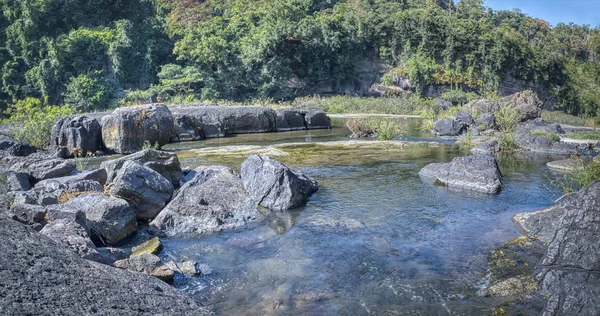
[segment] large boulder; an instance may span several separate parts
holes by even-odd
[[[198,128],[202,130],[206,138],[216,138],[236,134],[257,133],[272,132],[276,131],[276,115],[275,111],[269,108],[256,106],[184,106],[171,108],[176,116],[180,116],[184,115],[195,119],[194,124],[194,128]]]
[[[269,157],[258,155],[252,155],[241,165],[241,176],[243,181],[244,187],[251,197],[262,206],[274,210],[286,210],[296,208],[306,204],[310,195],[318,190],[318,185],[315,180],[299,172],[292,171],[289,167]]]
[[[304,117],[301,111],[293,108],[281,108],[276,110],[276,128],[278,132],[287,131],[303,130],[307,129]]]
[[[166,105],[162,104],[152,104],[148,105],[119,108],[109,115],[102,117],[102,139],[107,150],[117,153],[124,154],[130,154],[142,150],[145,142],[149,142],[152,145],[162,146],[168,143],[173,130],[174,120],[172,113]]]
[[[457,136],[463,133],[467,130],[468,125],[466,123],[450,118],[445,119],[440,119],[434,123],[433,133],[438,136]]]
[[[28,174],[24,172],[6,171],[5,170],[7,189],[9,192],[20,191],[29,191],[32,187]]]
[[[76,152],[83,156],[87,156],[89,152],[92,154],[98,151],[102,144],[102,128],[100,124],[96,119],[85,116],[74,116],[60,119],[51,129],[51,149],[59,158],[69,158],[74,157]]]
[[[47,219],[47,211],[43,206],[31,204],[25,204],[18,203],[11,205],[8,213],[11,218],[38,231],[42,229],[46,225]]]
[[[179,141],[195,141],[200,140],[205,138],[204,131],[203,131],[201,122],[192,115],[182,114],[174,114],[174,127],[173,131],[172,140]]]
[[[107,173],[107,182],[110,183],[114,180],[118,172],[126,161],[132,161],[143,165],[157,172],[170,181],[173,185],[177,187],[183,174],[180,163],[175,153],[155,150],[151,149],[147,149],[118,159],[102,162],[100,167],[106,169]]]
[[[18,156],[23,157],[28,156],[36,152],[37,152],[36,148],[32,145],[28,143],[22,142],[7,138],[2,138],[0,141],[0,151],[5,151],[8,155],[13,156]]]
[[[484,113],[479,116],[475,122],[475,127],[482,131],[494,129],[497,127],[496,118],[495,120],[495,115],[490,113]]]
[[[133,208],[138,220],[146,220],[154,218],[165,206],[167,202],[172,196],[174,189],[172,183],[157,172],[145,166],[132,161],[127,161],[122,166],[112,184],[109,192],[114,196],[120,197],[128,201]]]
[[[331,128],[331,119],[327,116],[325,112],[319,109],[309,109],[307,110],[303,110],[302,113],[304,117],[305,122],[305,126],[309,129],[327,129]]]
[[[477,99],[479,100],[474,100],[465,105],[464,108],[467,112],[477,117],[479,117],[484,114],[493,114],[502,107],[499,101],[490,99]]]
[[[76,168],[76,164],[70,161],[42,154],[33,154],[15,163],[11,168],[12,171],[26,172],[34,182],[43,181],[41,180],[66,176],[72,173]]]
[[[86,214],[87,221],[87,225],[92,232],[92,238],[99,238],[98,242],[102,244],[115,245],[138,230],[137,225],[136,216],[134,212],[126,201],[121,199],[99,194],[87,194],[76,197],[63,205],[66,207],[81,210]]]
[[[546,124],[541,118],[537,118],[518,125],[516,129],[515,142],[521,148],[530,151],[543,153],[568,155],[577,154],[580,150],[585,149],[586,145],[582,145],[563,143],[552,138],[560,137],[565,132],[559,124]]]
[[[465,112],[458,112],[456,116],[456,120],[460,122],[464,123],[468,126],[471,126],[475,124],[475,122],[473,118],[469,113]]]
[[[590,186],[581,190],[576,197],[560,206],[563,215],[554,219],[559,223],[546,253],[540,264],[536,269],[542,292],[549,300],[543,315],[600,315],[600,244],[597,239],[600,234],[600,181],[596,181]]]
[[[498,193],[501,188],[501,174],[496,161],[494,157],[486,155],[475,155],[473,156],[459,157],[455,158],[449,163],[435,163],[428,165],[421,170],[419,174],[423,177],[447,186],[450,188],[474,191],[491,194]]]
[[[472,154],[479,155],[493,155],[501,151],[502,150],[502,146],[498,141],[494,140],[486,142],[485,142],[478,145],[470,150]]]
[[[520,120],[524,122],[525,121],[535,119],[541,116],[543,102],[539,100],[539,99],[535,93],[529,90],[524,91],[516,93],[512,95],[508,96],[502,100],[502,106],[517,110],[519,112]]]
[[[262,219],[263,215],[257,210],[256,204],[244,189],[242,181],[231,169],[224,167],[202,167],[196,169],[196,173],[193,179],[184,184],[173,199],[160,213],[151,224],[163,230],[170,236],[186,233],[209,233],[243,226],[249,222]]]
[[[207,314],[206,310],[189,297],[182,294],[171,286],[154,278],[86,260],[61,246],[50,238],[9,219],[0,216],[0,270],[0,311],[5,315],[86,315],[90,314],[107,315],[123,314],[130,315],[198,315]]]
[[[95,246],[89,237],[87,229],[74,220],[69,218],[65,218],[49,222],[40,232],[40,233],[47,236],[58,243],[63,245],[65,249],[69,249],[81,257],[93,261],[104,263],[105,259],[97,250]]]
[[[96,192],[100,193],[104,191],[103,185],[106,183],[107,174],[104,169],[94,169],[73,174],[69,176],[44,180],[37,183],[34,187],[38,202],[42,205],[50,205],[65,201],[60,199],[68,199],[70,195],[76,195],[82,193]]]

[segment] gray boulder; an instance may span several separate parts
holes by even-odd
[[[442,184],[454,189],[468,190],[491,194],[498,193],[501,188],[501,174],[495,159],[491,156],[483,155],[475,155],[473,156],[459,157],[455,158],[449,163],[435,163],[428,165],[421,170],[419,174],[423,177]]]
[[[84,259],[105,263],[105,259],[98,251],[88,235],[88,231],[77,222],[69,218],[65,218],[49,222],[40,232],[40,233],[47,236],[58,243],[64,245],[65,248],[71,250]]]
[[[475,122],[473,118],[469,113],[465,112],[458,112],[456,116],[456,120],[460,122],[464,123],[468,126],[471,126],[475,124]]]
[[[96,119],[85,116],[74,116],[60,119],[51,129],[51,149],[59,158],[70,158],[75,156],[75,150],[79,150],[81,155],[85,156],[89,153],[94,153],[98,151],[102,144],[102,128],[100,124]]]
[[[115,245],[138,230],[137,227],[136,215],[127,202],[124,200],[100,194],[87,194],[76,197],[63,205],[74,209],[81,210],[85,213],[87,220],[87,225],[92,232],[93,237],[100,238],[99,242],[111,245]]]
[[[498,101],[490,99],[481,99],[477,100],[474,100],[465,105],[464,108],[468,113],[472,113],[474,116],[479,117],[484,114],[493,114],[502,107],[501,103]]]
[[[276,128],[278,132],[287,131],[303,130],[307,129],[304,117],[300,111],[296,109],[292,108],[281,108],[276,110]]]
[[[34,191],[37,198],[37,203],[41,205],[47,206],[66,202],[72,198],[83,194],[100,193],[100,194],[104,192],[104,187],[99,182],[92,180],[83,180],[76,182],[68,182],[63,184],[54,182],[47,183],[47,186],[37,186]]]
[[[80,208],[76,206],[67,204],[58,204],[56,205],[52,205],[45,207],[46,212],[48,221],[51,222],[63,219],[68,219],[76,222],[87,231],[91,237],[91,233],[88,226],[87,219],[85,212]]]
[[[250,196],[262,206],[274,210],[286,210],[296,208],[306,204],[310,195],[318,190],[318,185],[315,180],[299,172],[295,172],[285,165],[269,157],[258,155],[252,155],[241,165],[241,176],[243,181],[244,187]]]
[[[581,190],[576,197],[560,206],[563,215],[556,219],[559,224],[546,253],[536,270],[542,293],[549,299],[543,315],[600,315],[600,256],[600,244],[597,239],[600,234],[600,181],[596,181],[590,186]]]
[[[479,155],[493,155],[501,151],[502,147],[498,142],[498,141],[493,140],[495,141],[490,141],[482,143],[475,147],[470,150],[472,154]]]
[[[144,273],[152,276],[162,280],[166,282],[169,282],[173,280],[175,274],[173,270],[167,266],[164,265],[160,259],[160,258],[155,255],[151,254],[144,254],[139,256],[133,256],[127,259],[117,261],[114,263],[115,267],[132,271]]]
[[[78,256],[49,238],[12,220],[0,216],[0,254],[0,295],[0,311],[6,315],[87,315],[91,314],[106,315],[124,314],[129,315],[197,315],[208,314],[204,308],[199,306],[193,299],[180,293],[174,288],[154,278],[86,260]]]
[[[209,233],[242,226],[252,221],[260,220],[264,217],[257,209],[256,204],[248,195],[244,189],[242,181],[231,169],[224,167],[205,167],[196,169],[196,174],[193,179],[184,184],[172,200],[159,214],[151,224],[164,231],[170,236],[186,233]]]
[[[463,122],[453,119],[449,118],[447,119],[440,119],[434,123],[433,133],[438,136],[457,136],[463,133],[467,130],[467,124]]]
[[[36,148],[31,144],[14,140],[12,139],[4,138],[0,140],[0,151],[5,151],[8,155],[13,156],[25,157],[37,152]]]
[[[530,151],[543,153],[568,155],[577,154],[580,150],[585,149],[586,145],[582,145],[563,143],[554,140],[550,138],[553,135],[563,135],[564,131],[560,125],[556,124],[547,124],[540,118],[538,118],[518,125],[516,130],[515,141],[520,148]]]
[[[46,223],[46,219],[47,213],[45,208],[41,206],[37,205],[29,204],[13,204],[10,209],[8,214],[10,215],[12,219],[17,221],[25,225],[29,226],[38,231],[42,229]]]
[[[34,182],[43,181],[41,180],[66,176],[76,170],[76,166],[73,162],[43,154],[32,154],[26,158],[15,163],[11,168],[12,171],[23,172],[27,173]]]
[[[112,184],[110,191],[112,195],[123,198],[128,201],[133,208],[138,220],[146,220],[154,218],[165,206],[167,202],[172,196],[174,188],[170,181],[157,172],[147,167],[132,161],[127,161],[122,166]]]
[[[305,126],[309,129],[327,129],[331,128],[331,119],[327,116],[325,112],[319,109],[309,109],[307,110],[303,110],[303,113],[305,122]]]
[[[495,115],[490,113],[484,113],[479,116],[475,122],[475,127],[476,127],[482,131],[494,129],[497,127],[496,118],[495,120]]]
[[[23,172],[6,171],[5,175],[6,175],[7,190],[10,192],[21,191],[29,191],[32,187],[28,174]]]
[[[205,137],[201,122],[192,115],[180,114],[174,114],[174,126],[172,138],[178,141],[195,141],[204,139]]]
[[[522,122],[529,120],[535,119],[540,117],[542,109],[543,102],[541,102],[535,93],[529,90],[524,91],[516,93],[507,97],[502,100],[502,106],[518,110],[520,117]]]
[[[274,110],[265,107],[251,106],[183,106],[171,108],[176,116],[183,115],[195,118],[195,127],[199,128],[203,131],[206,138],[216,138],[236,134],[257,133],[272,132],[276,131],[276,114]]]
[[[130,154],[141,150],[145,142],[155,145],[162,146],[168,143],[174,127],[174,119],[172,113],[166,105],[162,104],[151,104],[147,105],[119,108],[109,115],[102,117],[102,140],[107,150],[117,153],[124,154]]]
[[[180,163],[175,153],[155,150],[151,149],[148,149],[134,154],[101,163],[101,167],[107,170],[107,182],[110,183],[114,180],[118,172],[126,161],[132,161],[143,165],[157,172],[167,179],[177,188],[183,174]]]
[[[556,219],[560,219],[564,214],[564,207],[560,206],[555,206],[550,208],[534,212],[520,213],[514,216],[515,221],[520,224],[524,231],[528,232],[528,235],[535,236],[542,241],[547,243],[551,242],[558,227],[559,221]]]

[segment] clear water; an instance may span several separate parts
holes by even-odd
[[[164,260],[196,260],[209,266],[212,271],[199,277],[179,277],[175,285],[221,315],[482,315],[489,314],[503,299],[483,298],[476,295],[488,265],[488,256],[499,245],[521,234],[520,228],[511,220],[514,214],[548,207],[560,192],[548,184],[550,174],[544,165],[552,156],[509,157],[499,160],[504,174],[502,192],[495,196],[452,191],[423,182],[417,174],[428,163],[445,161],[466,154],[450,141],[443,141],[439,144],[403,145],[385,143],[333,145],[306,143],[339,141],[348,136],[341,119],[336,119],[333,130],[252,135],[173,145],[169,149],[178,150],[183,166],[194,167],[201,164],[225,164],[237,169],[248,153],[247,145],[281,150],[283,154],[277,158],[314,177],[322,186],[304,208],[287,212],[272,212],[264,222],[252,224],[241,229],[204,236],[187,236],[162,240],[165,248],[161,255]],[[400,138],[412,141],[428,139],[418,132],[418,120],[400,120],[408,132]],[[222,153],[205,154],[216,147],[225,149]]]

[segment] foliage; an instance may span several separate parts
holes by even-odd
[[[432,133],[435,123],[435,119],[431,118],[427,118],[429,119],[423,119],[420,125],[420,130],[425,133]]]
[[[440,111],[434,101],[416,97],[397,97],[383,98],[361,97],[352,97],[342,96],[324,97],[315,96],[311,97],[306,97],[298,98],[289,105],[301,107],[315,107],[323,110],[331,114],[358,113],[367,113],[409,115],[417,113],[423,110]]]
[[[115,93],[113,86],[107,79],[103,77],[101,71],[94,71],[87,74],[83,74],[76,77],[72,77],[67,84],[65,95],[65,103],[71,105],[77,110],[81,112],[87,112],[109,108],[116,102]]]
[[[576,126],[581,126],[596,127],[597,123],[596,122],[600,122],[600,117],[596,118],[597,119],[581,117],[572,115],[559,111],[553,111],[543,110],[541,116],[544,121],[552,124],[554,123],[571,125]]]
[[[561,177],[555,178],[552,182],[561,188],[564,192],[566,196],[569,196],[582,188],[590,185],[595,181],[600,179],[600,162],[594,161],[587,163],[580,157],[571,157],[570,159],[575,162],[573,164],[574,168]]]
[[[354,137],[372,137],[376,132],[375,126],[369,119],[361,118],[351,119],[346,121],[345,125],[350,131]]]
[[[465,92],[462,90],[448,90],[444,92],[443,92],[440,97],[442,99],[453,103],[457,103],[462,105],[467,103],[478,98],[479,97],[476,93],[470,92]]]
[[[475,146],[475,142],[474,135],[471,129],[470,128],[467,132],[459,136],[457,143],[461,147],[467,148],[469,149]]]
[[[513,133],[507,132],[508,133],[503,133],[499,140],[499,143],[502,148],[502,150],[507,152],[517,150],[518,148],[517,144],[516,143],[515,136]]]
[[[542,137],[549,139],[555,142],[560,141],[560,136],[554,133],[549,133],[544,131],[538,130],[531,132],[531,136]]]
[[[159,144],[158,142],[154,143],[150,142],[149,140],[145,140],[142,147],[142,150],[152,149],[159,150],[161,149]]]
[[[393,139],[397,136],[402,132],[401,129],[397,123],[393,121],[389,120],[383,120],[378,123],[377,127],[378,139],[381,140],[388,141]]]
[[[24,100],[20,100],[9,106],[8,111],[10,118],[5,120],[4,123],[11,124],[18,126],[19,128],[15,130],[15,138],[20,141],[26,142],[31,144],[38,148],[45,149],[49,148],[50,142],[51,128],[59,119],[70,115],[74,112],[72,108],[67,106],[62,107],[45,105],[41,100],[33,98],[27,98]]]
[[[578,132],[574,132],[567,135],[568,138],[584,140],[599,140],[600,142],[600,131],[576,131]]]
[[[351,119],[346,122],[346,126],[352,133],[354,137],[360,138],[377,136],[379,140],[388,141],[393,139],[403,132],[400,126],[393,120],[382,118],[360,118],[358,119]]]
[[[505,132],[509,132],[515,128],[519,121],[520,115],[518,110],[512,108],[506,107],[502,107],[494,113],[495,118],[497,123],[501,128]]]

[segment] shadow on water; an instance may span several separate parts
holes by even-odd
[[[515,156],[498,160],[504,175],[502,191],[497,196],[452,191],[423,182],[418,175],[420,169],[430,162],[444,162],[465,154],[457,146],[444,144],[364,143],[339,143],[348,133],[335,130],[281,134],[255,135],[216,140],[209,144],[196,144],[178,153],[183,163],[191,167],[201,164],[227,164],[237,169],[249,153],[267,148],[281,160],[316,178],[322,187],[304,208],[287,212],[272,212],[265,221],[239,229],[206,236],[189,236],[165,239],[163,257],[179,260],[193,259],[210,266],[212,272],[197,278],[178,278],[176,285],[222,315],[262,314],[269,315],[303,314],[322,315],[336,314],[361,315],[375,314],[412,315],[473,315],[488,314],[500,301],[494,298],[481,298],[476,295],[479,283],[487,268],[489,253],[502,243],[521,234],[519,227],[512,221],[513,214],[547,207],[558,190],[547,185],[545,163],[553,158],[539,155],[534,158]],[[301,137],[315,139],[307,144]],[[209,152],[221,147],[227,150]]]

